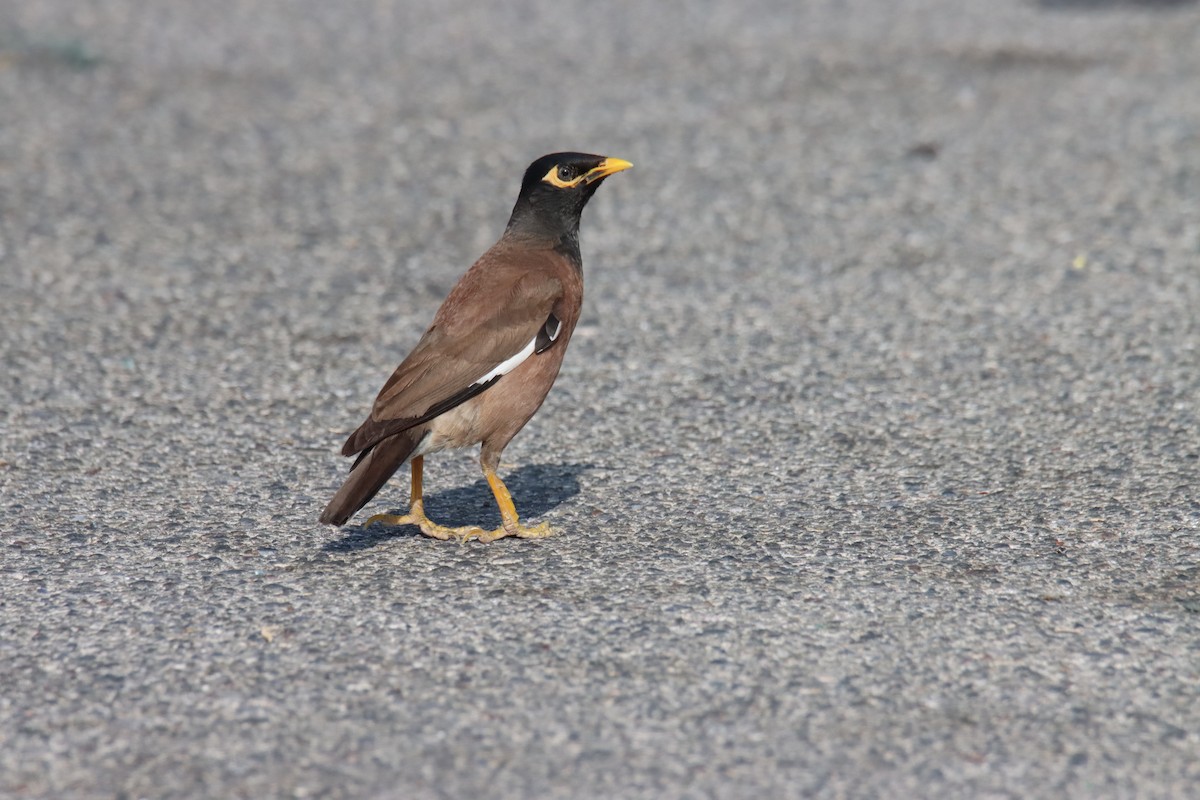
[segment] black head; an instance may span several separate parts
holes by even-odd
[[[595,191],[607,176],[629,168],[633,164],[620,159],[587,154],[566,152],[546,155],[533,162],[525,173],[520,192],[508,225],[508,231],[552,238],[556,241],[564,239],[577,240],[581,212]]]

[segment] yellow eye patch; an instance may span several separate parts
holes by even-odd
[[[563,181],[558,176],[559,165],[556,165],[549,170],[547,174],[543,177],[542,181],[550,184],[558,188],[575,188],[587,175],[581,175],[570,181]]]
[[[633,166],[630,162],[615,158],[604,158],[599,164],[583,174],[570,181],[564,181],[557,175],[561,165],[556,165],[542,178],[542,182],[548,183],[558,188],[567,189],[576,187],[581,183],[591,183]]]

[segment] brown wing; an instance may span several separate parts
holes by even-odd
[[[519,352],[538,334],[564,290],[561,282],[552,270],[554,254],[538,251],[522,255],[488,252],[455,286],[414,349],[397,368],[377,396],[369,419],[346,441],[343,452],[346,456],[362,451],[386,437],[422,423],[458,405],[488,387],[476,381]]]

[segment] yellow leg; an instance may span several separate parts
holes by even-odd
[[[403,515],[377,514],[366,520],[365,526],[380,524],[392,526],[415,525],[419,527],[423,534],[439,540],[447,540],[453,537],[465,541],[475,538],[482,538],[488,533],[473,525],[456,528],[440,525],[427,518],[423,508],[423,456],[416,456],[411,463],[411,485],[409,514]]]
[[[553,534],[547,522],[531,527],[527,527],[521,524],[510,493],[505,485],[493,469],[485,466],[484,472],[500,511],[502,519],[502,526],[493,531],[482,533],[476,537],[482,542],[489,542],[508,536],[515,536],[519,538],[544,538]]]

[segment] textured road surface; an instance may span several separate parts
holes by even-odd
[[[1200,47],[1200,4],[970,0],[705,3],[190,2],[3,2],[0,42],[0,797],[382,798],[1189,797],[1200,787]],[[335,452],[457,276],[499,235],[527,162],[563,147],[621,156],[637,167],[609,181],[585,213],[583,243],[588,289],[584,318],[551,401],[505,454],[519,508],[561,531],[549,541],[462,545],[425,540],[409,529],[323,528],[315,518],[349,466]],[[499,522],[470,452],[430,462],[431,514],[451,523]],[[368,511],[400,510],[407,489],[399,480]]]

